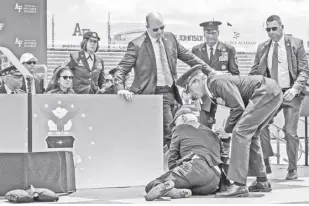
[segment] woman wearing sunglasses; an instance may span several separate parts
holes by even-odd
[[[73,74],[69,67],[59,67],[55,69],[53,76],[48,86],[48,92],[45,93],[49,94],[75,94],[74,90],[72,88]]]

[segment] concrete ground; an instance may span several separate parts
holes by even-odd
[[[276,176],[276,178],[271,178],[270,180],[272,184],[273,191],[269,193],[251,193],[249,197],[241,198],[214,198],[214,195],[204,196],[195,196],[185,199],[168,199],[166,198],[162,200],[150,202],[145,201],[144,196],[145,195],[144,186],[121,188],[112,188],[90,189],[81,189],[69,195],[61,196],[57,203],[74,204],[93,204],[97,203],[104,204],[154,204],[208,204],[248,204],[246,203],[261,204],[291,203],[296,204],[305,203],[309,204],[309,179],[308,175],[309,167],[299,167],[299,179],[292,181],[286,181],[285,178],[287,165],[273,165],[273,174],[269,177]],[[248,178],[248,185],[250,185],[254,178]],[[9,202],[4,200],[0,200],[0,204],[5,204]]]

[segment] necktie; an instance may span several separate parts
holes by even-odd
[[[277,83],[278,81],[278,43],[275,43],[274,45],[272,58],[272,62],[271,77],[272,79],[276,80]]]
[[[213,52],[213,48],[211,46],[210,51],[210,65],[212,64],[213,58],[213,54],[214,56]]]
[[[88,61],[88,59],[93,60],[92,56],[90,54],[87,58]]]
[[[163,72],[165,79],[165,81],[166,85],[171,86],[172,86],[173,82],[173,81],[169,67],[166,53],[164,47],[161,42],[159,38],[156,42],[159,44],[160,51],[160,55],[162,66]]]

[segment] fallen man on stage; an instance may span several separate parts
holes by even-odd
[[[229,75],[207,76],[201,71],[201,67],[194,67],[181,76],[176,83],[180,87],[186,88],[186,91],[199,98],[206,94],[209,98],[216,105],[218,97],[222,99],[226,107],[230,108],[230,115],[227,121],[224,129],[226,133],[232,133],[230,162],[227,175],[227,178],[235,183],[225,191],[217,193],[216,197],[244,196],[248,196],[249,192],[269,192],[272,190],[271,185],[267,178],[262,156],[259,136],[260,132],[268,123],[276,113],[283,99],[283,95],[276,81],[259,75],[253,76],[235,76]],[[249,188],[246,187],[247,176],[253,176],[257,178]]]
[[[148,202],[162,197],[181,198],[186,198],[195,195],[206,195],[214,193],[218,190],[220,185],[222,185],[221,189],[223,189],[230,185],[221,169],[222,164],[221,155],[222,148],[220,140],[216,134],[209,128],[199,123],[197,118],[189,108],[181,108],[176,113],[174,119],[171,124],[171,126],[175,125],[173,129],[168,161],[169,171],[148,184],[145,189],[148,194],[144,197]],[[226,183],[226,187],[222,186]],[[224,160],[227,160],[224,155]]]

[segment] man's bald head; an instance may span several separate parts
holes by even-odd
[[[146,17],[146,24],[147,30],[151,37],[157,39],[161,37],[163,33],[164,29],[164,22],[163,18],[161,14],[156,12],[151,12],[153,13],[149,13]]]
[[[164,22],[163,18],[161,14],[157,12],[153,12],[149,13],[146,17],[147,28],[150,24],[162,23]]]

